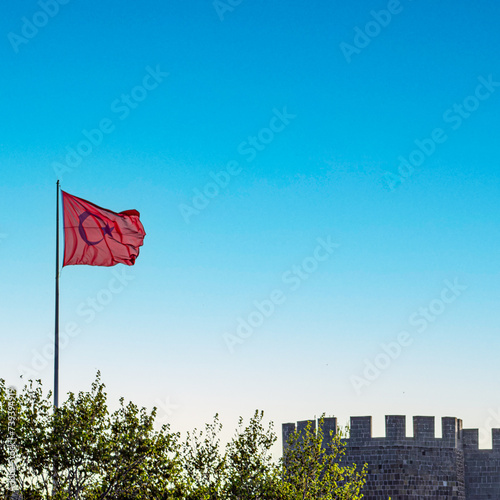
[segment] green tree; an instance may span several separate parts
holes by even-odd
[[[188,489],[187,500],[277,500],[281,498],[279,467],[272,462],[271,449],[277,438],[272,428],[272,424],[266,429],[262,423],[263,412],[256,411],[246,427],[241,416],[235,434],[223,450],[219,436],[222,428],[217,414],[212,424],[206,424],[205,431],[189,433],[183,445],[183,467],[187,477]]]
[[[111,414],[107,410],[107,399],[99,373],[90,392],[70,393],[61,407],[55,410],[51,403],[51,393],[44,397],[40,382],[36,384],[30,382],[18,396],[6,390],[4,381],[0,381],[0,491],[5,499],[9,498],[9,470],[13,462],[7,447],[9,437],[15,436],[16,442],[15,481],[24,500],[52,500],[81,499],[96,500],[121,499],[156,500],[182,498],[182,485],[180,481],[180,462],[178,458],[178,434],[170,434],[168,426],[163,426],[159,432],[153,429],[156,409],[149,413],[131,403],[127,405],[120,399],[120,408]],[[16,408],[16,418],[9,421],[9,406]]]
[[[192,432],[188,432],[186,440],[182,445],[182,462],[185,480],[187,487],[186,500],[216,500],[221,498],[227,470],[225,454],[222,453],[219,434],[222,429],[222,426],[216,413],[212,424],[206,424],[204,432],[196,429]]]
[[[363,497],[361,491],[366,481],[367,471],[367,464],[364,464],[360,471],[355,464],[350,466],[342,464],[342,459],[345,455],[345,446],[342,442],[343,433],[340,429],[334,436],[332,431],[324,447],[324,439],[323,426],[324,416],[318,421],[318,430],[313,429],[310,421],[303,433],[296,431],[290,435],[282,460],[283,488],[283,496],[290,500],[357,500]]]
[[[267,428],[263,423],[263,412],[257,411],[246,425],[241,417],[235,434],[225,447],[221,444],[220,434],[222,427],[218,417],[202,431],[193,430],[182,443],[179,433],[171,433],[168,426],[162,426],[159,431],[154,429],[156,409],[149,412],[121,399],[118,410],[109,413],[106,394],[99,373],[89,392],[70,393],[60,408],[54,409],[51,402],[51,394],[44,396],[40,382],[30,382],[18,394],[7,389],[4,381],[0,379],[0,500],[14,500],[13,490],[19,492],[24,500],[252,500],[359,499],[367,471],[340,465],[344,451],[339,436],[333,436],[327,451],[322,448],[322,431],[315,432],[308,428],[305,433],[291,435],[284,457],[275,464],[271,451],[277,439],[271,423]]]
[[[264,412],[256,411],[245,428],[243,420],[240,416],[238,428],[234,436],[226,448],[227,475],[225,487],[226,499],[237,499],[273,500],[281,497],[279,469],[272,461],[271,449],[277,439],[272,424],[266,429],[262,423]]]

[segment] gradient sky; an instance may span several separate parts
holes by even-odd
[[[70,0],[63,5],[46,4],[51,16],[42,14],[43,0],[6,1],[0,21],[2,119],[0,123],[1,186],[0,253],[2,271],[0,376],[19,387],[19,372],[27,369],[51,389],[53,375],[50,354],[54,320],[55,185],[59,177],[64,190],[111,210],[139,209],[147,235],[135,267],[66,267],[61,274],[61,326],[78,330],[61,351],[61,392],[87,390],[99,369],[113,404],[122,396],[146,407],[159,406],[160,421],[182,431],[204,425],[217,411],[231,433],[240,414],[248,419],[257,407],[276,424],[329,414],[345,424],[350,415],[374,415],[374,435],[382,435],[385,414],[435,415],[439,435],[441,415],[463,417],[465,427],[481,427],[481,441],[488,445],[490,427],[500,427],[499,301],[500,281],[499,184],[500,44],[498,2],[453,0],[308,1],[220,0],[118,1]],[[230,351],[226,339],[236,337],[239,319],[247,320],[273,294],[281,299],[267,318]],[[96,141],[78,165],[68,165],[66,156],[90,133]],[[374,361],[388,365],[357,393],[352,382]],[[389,363],[382,346],[395,341],[406,330],[412,341]],[[439,302],[447,281],[465,288],[451,303]],[[420,163],[402,182],[394,180],[402,159]],[[126,284],[120,293],[109,294],[109,284],[117,272]],[[317,251],[318,238],[340,245],[329,253]],[[424,321],[419,310],[431,306],[440,313]],[[227,183],[216,195],[212,175]],[[418,140],[430,154],[416,153]],[[212,198],[192,199],[206,191]],[[99,310],[87,313],[93,300]]]

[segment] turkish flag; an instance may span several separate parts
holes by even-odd
[[[130,266],[134,264],[139,252],[139,247],[143,245],[143,240],[146,234],[139,218],[140,214],[135,210],[129,210],[118,213],[102,208],[92,203],[62,191],[65,245],[63,266],[72,265],[111,266],[122,263]]]

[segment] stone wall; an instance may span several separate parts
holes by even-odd
[[[386,438],[372,438],[372,417],[351,417],[349,438],[342,441],[346,446],[346,455],[343,460],[346,465],[355,464],[361,467],[364,463],[368,463],[368,478],[363,493],[366,500],[387,500],[389,496],[394,500],[415,500],[425,498],[457,500],[480,500],[487,499],[500,500],[500,429],[493,429],[493,450],[478,450],[478,430],[462,429],[462,421],[454,417],[443,417],[442,422],[442,438],[436,438],[434,417],[413,416],[413,437],[406,437],[406,427],[405,416],[391,415],[386,417]],[[283,424],[283,442],[285,447],[288,436],[297,429],[299,432],[305,428],[307,421],[303,421],[296,424]],[[330,430],[335,433],[337,429],[336,417],[324,418],[325,442]]]
[[[500,499],[500,429],[492,429],[492,450],[478,450],[478,429],[463,430],[463,445],[465,468],[466,498],[473,500]]]

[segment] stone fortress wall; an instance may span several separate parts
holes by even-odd
[[[385,418],[386,437],[372,437],[372,417],[350,417],[350,437],[342,440],[346,447],[346,454],[342,462],[349,465],[354,463],[361,467],[364,463],[368,463],[368,479],[363,491],[365,500],[387,500],[390,496],[392,500],[413,500],[429,498],[455,500],[500,500],[500,429],[492,429],[492,449],[479,449],[478,445],[479,433],[477,429],[462,429],[462,420],[452,417],[442,417],[442,438],[435,438],[435,417],[421,416],[413,416],[413,437],[406,437],[406,425],[405,416],[390,415]],[[284,448],[289,435],[296,430],[300,432],[306,428],[308,421],[303,421],[296,423],[287,423],[282,426]],[[323,429],[324,435],[329,437],[330,431],[337,432],[337,419],[333,417],[324,418]],[[312,426],[316,429],[316,421],[311,421]]]

